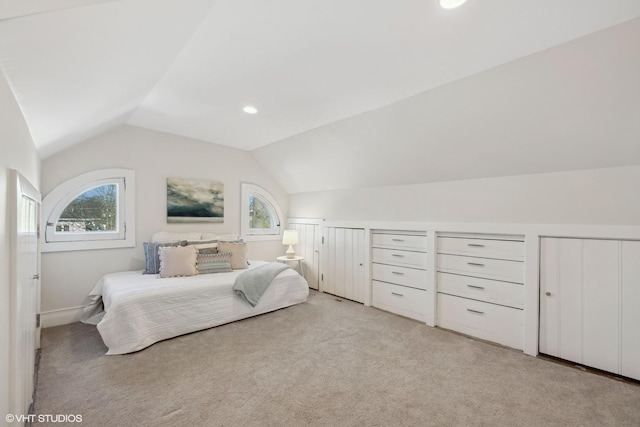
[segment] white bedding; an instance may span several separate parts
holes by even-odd
[[[108,274],[101,278],[90,294],[94,310],[90,308],[84,312],[83,322],[96,324],[104,342],[109,349],[107,355],[122,354],[137,351],[159,341],[283,308],[306,301],[309,292],[307,282],[295,270],[287,269],[278,275],[269,286],[256,306],[252,307],[233,292],[232,287],[237,276],[247,270],[237,270],[227,273],[206,274],[187,277],[161,278],[157,275],[143,275],[141,271],[131,271]],[[99,307],[100,297],[104,305],[104,312],[96,312],[94,307]],[[261,265],[266,261],[251,261],[251,268]]]

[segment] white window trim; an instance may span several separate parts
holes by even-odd
[[[279,205],[273,196],[265,189],[259,185],[248,183],[241,183],[240,201],[241,205],[240,212],[240,237],[246,241],[268,241],[281,240],[283,235],[284,225],[285,218]],[[278,224],[277,228],[274,232],[256,231],[252,231],[249,226],[249,206],[248,202],[250,194],[256,194],[269,203],[274,212],[277,217]]]
[[[118,227],[116,231],[96,232],[87,231],[80,233],[57,233],[55,230],[55,224],[69,204],[79,196],[93,188],[106,185],[113,184],[118,185],[118,211],[121,206],[126,207],[125,195],[126,195],[126,178],[107,178],[89,182],[82,186],[75,189],[67,194],[59,200],[47,219],[52,225],[44,228],[45,233],[44,238],[47,243],[71,241],[75,242],[80,241],[109,240],[123,240],[125,236],[126,220],[123,215],[118,215]]]
[[[114,248],[135,247],[135,171],[126,169],[105,169],[86,173],[66,181],[59,185],[44,198],[42,203],[43,221],[40,235],[43,252],[48,252]],[[58,217],[73,199],[89,189],[97,186],[119,182],[123,183],[118,199],[119,207],[119,232],[107,233],[83,233],[79,240],[78,236],[53,240],[48,241],[47,237],[52,235]],[[77,239],[70,242],[69,238]]]

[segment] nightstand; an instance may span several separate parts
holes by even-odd
[[[303,266],[302,262],[305,258],[301,256],[296,256],[292,258],[288,258],[287,256],[278,256],[277,259],[278,262],[282,263],[297,262],[297,266],[296,270],[298,271],[300,275],[304,277],[303,270]]]

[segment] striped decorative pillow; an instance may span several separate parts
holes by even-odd
[[[194,246],[198,251],[198,253],[207,253],[214,254],[218,252],[217,245],[218,247],[218,240],[210,240],[206,241],[202,240],[200,241],[187,241],[185,242],[187,246]]]
[[[178,242],[164,243],[160,243],[144,242],[143,245],[145,257],[145,269],[143,274],[158,274],[160,269],[159,249],[163,247],[176,247],[181,244]]]
[[[199,252],[197,256],[197,265],[199,274],[206,274],[226,272],[232,272],[231,261],[232,252],[219,252],[215,254],[203,253]]]

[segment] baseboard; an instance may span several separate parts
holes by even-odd
[[[44,312],[41,313],[41,324],[43,328],[44,328],[68,324],[80,321],[81,316],[83,312],[84,306],[77,306],[79,307],[74,307]]]

